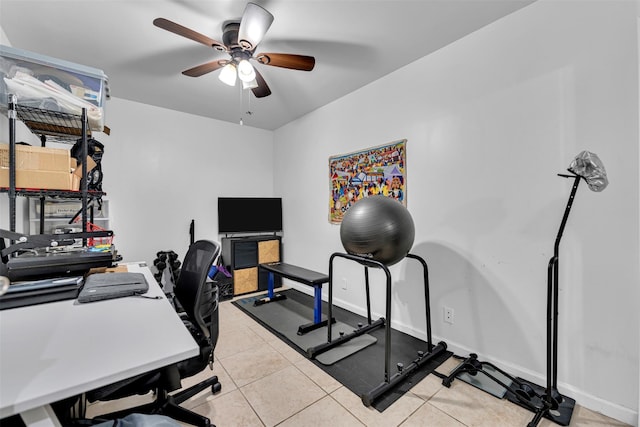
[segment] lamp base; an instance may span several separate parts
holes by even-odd
[[[563,426],[569,426],[575,405],[575,400],[566,396],[560,395],[558,393],[556,399],[560,401],[557,408],[546,409],[542,414],[543,417]],[[532,388],[537,394],[542,396],[546,394],[546,388],[525,380],[521,378],[517,378],[518,381]],[[517,396],[510,392],[508,392],[506,397],[510,401],[531,411],[531,409],[520,402]]]

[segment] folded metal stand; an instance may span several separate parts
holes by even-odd
[[[446,343],[441,342],[434,346],[432,342],[428,277],[428,270],[426,262],[421,257],[408,253],[407,258],[418,260],[423,267],[424,277],[425,306],[427,334],[427,346],[425,350],[417,351],[417,358],[412,361],[406,367],[401,363],[397,364],[397,373],[391,376],[391,326],[390,322],[391,316],[391,274],[388,268],[382,263],[372,259],[344,253],[335,253],[330,256],[329,273],[328,318],[332,319],[333,271],[333,262],[336,257],[356,261],[364,266],[367,313],[368,325],[361,325],[349,334],[343,334],[338,338],[332,340],[331,321],[328,325],[327,342],[307,350],[308,356],[312,358],[328,350],[379,327],[385,326],[385,362],[384,381],[374,388],[360,397],[365,406],[369,407],[382,395],[404,381],[410,375],[419,368],[432,360],[446,350]],[[371,313],[369,283],[369,267],[382,269],[386,276],[386,318],[382,317],[372,322]]]
[[[2,246],[0,256],[4,259],[9,256],[18,252],[30,249],[53,248],[73,245],[77,239],[113,237],[113,232],[109,230],[74,233],[48,234],[42,234],[28,235],[8,230],[0,229],[0,239],[2,239]],[[10,240],[11,244],[7,248],[4,242],[5,238]]]
[[[114,236],[111,230],[75,233],[27,235],[0,229],[0,274],[7,277],[12,281],[29,280],[59,276],[80,274],[96,267],[110,267],[117,260],[112,252],[72,251],[66,252],[57,250],[75,244],[76,239],[103,238]],[[9,239],[10,245],[6,246],[5,239]]]
[[[547,383],[545,388],[520,378],[515,378],[489,363],[478,361],[476,354],[472,354],[443,380],[443,385],[449,387],[458,374],[465,372],[474,375],[481,373],[499,384],[507,390],[507,399],[534,412],[534,416],[527,426],[536,427],[543,417],[563,426],[569,425],[575,404],[575,400],[560,394],[557,387],[558,318],[558,308],[559,288],[558,284],[559,272],[559,246],[575,196],[579,184],[582,177],[578,175],[557,174],[562,177],[575,179],[554,245],[554,253],[548,262],[547,282],[548,286],[547,293]],[[513,381],[512,385],[507,385],[502,382],[483,369],[483,365],[489,365]]]

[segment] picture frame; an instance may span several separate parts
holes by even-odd
[[[396,199],[406,207],[407,199],[406,158],[406,139],[400,139],[393,142],[348,153],[329,156],[329,183],[330,187],[329,210],[329,223],[334,224],[340,224],[343,217],[350,207],[362,198],[380,194],[384,196]]]

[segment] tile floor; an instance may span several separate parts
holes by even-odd
[[[531,418],[531,413],[505,400],[499,400],[461,381],[454,381],[451,388],[442,387],[440,379],[433,375],[428,376],[381,414],[375,409],[365,407],[357,396],[226,300],[220,304],[220,336],[216,347],[213,374],[217,375],[222,385],[222,391],[215,395],[205,391],[195,396],[183,405],[209,417],[217,427],[256,427],[271,426],[287,427],[324,426],[337,427],[362,426],[401,427],[440,426],[509,427],[526,426]],[[576,405],[570,426],[627,426],[625,424]],[[133,399],[93,404],[88,407],[87,415],[92,416],[150,400],[150,395]],[[184,387],[195,383],[212,374],[209,369],[183,382]],[[451,358],[436,370],[446,374],[459,363]],[[557,425],[544,419],[538,426],[551,427]]]

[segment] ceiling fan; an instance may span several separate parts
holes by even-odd
[[[311,71],[315,64],[315,58],[311,56],[281,53],[261,53],[255,54],[256,47],[262,40],[274,19],[273,15],[265,9],[255,3],[248,3],[240,21],[236,20],[225,21],[222,26],[222,42],[218,41],[164,18],[157,18],[152,22],[155,26],[174,33],[213,48],[218,51],[227,53],[231,59],[223,59],[211,61],[183,71],[182,74],[192,77],[198,77],[222,68],[219,78],[225,83],[231,86],[235,85],[237,76],[241,81],[244,89],[250,89],[257,98],[265,97],[271,94],[271,90],[262,76],[248,60],[254,60],[261,64],[296,70]]]

